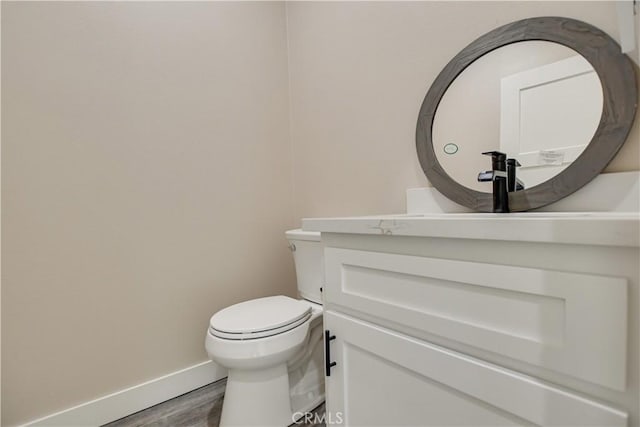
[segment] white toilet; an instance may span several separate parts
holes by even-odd
[[[320,233],[293,230],[285,232],[294,256],[300,300],[284,296],[275,296],[256,299],[236,304],[217,312],[211,318],[206,340],[206,351],[213,361],[228,369],[228,376],[220,426],[287,426],[294,423],[294,414],[300,416],[305,412],[313,409],[324,401],[324,381],[322,335],[322,306],[321,291],[323,272],[323,254],[320,242]]]

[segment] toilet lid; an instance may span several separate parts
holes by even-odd
[[[247,301],[230,306],[213,315],[210,321],[210,329],[227,334],[253,334],[270,331],[269,336],[279,332],[283,329],[288,330],[289,325],[302,323],[311,316],[311,307],[303,302],[286,296],[273,296]]]

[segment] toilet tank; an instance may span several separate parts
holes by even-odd
[[[297,286],[301,297],[308,300],[322,305],[322,295],[320,290],[323,285],[324,279],[324,267],[323,248],[320,239],[320,232],[314,232],[304,231],[300,229],[287,231],[285,233],[290,245],[294,259],[297,281]]]

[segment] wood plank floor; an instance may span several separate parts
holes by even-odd
[[[152,407],[105,425],[105,427],[215,427],[219,425],[226,380],[221,380]],[[325,423],[313,423],[309,424],[302,423],[293,425],[304,427],[324,427]],[[315,409],[313,413],[318,414],[317,420],[324,414],[324,404]]]

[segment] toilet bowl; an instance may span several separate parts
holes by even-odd
[[[324,382],[322,340],[322,316],[321,291],[323,260],[319,233],[292,230],[286,233],[295,260],[297,281],[301,299],[295,299],[285,296],[274,296],[245,301],[220,310],[211,317],[205,343],[208,355],[216,363],[228,369],[228,375],[220,426],[286,426],[295,422],[294,415],[301,415],[313,409],[324,401]]]

